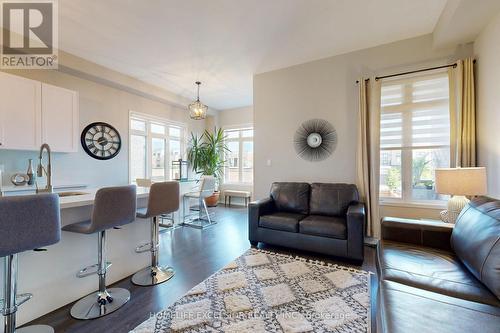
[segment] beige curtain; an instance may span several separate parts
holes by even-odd
[[[367,221],[366,235],[370,237],[380,237],[380,225],[378,196],[379,188],[379,137],[380,115],[380,92],[381,82],[373,80],[367,81],[361,78],[358,81],[358,100],[359,104],[358,131],[358,139],[356,159],[357,183],[358,188],[362,200],[365,204],[366,209]]]
[[[458,60],[456,68],[450,68],[448,72],[450,85],[450,113],[451,135],[451,148],[450,161],[452,167],[472,167],[476,166],[476,121],[475,98],[474,71],[474,62],[472,58],[462,60]]]

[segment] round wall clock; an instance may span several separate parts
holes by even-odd
[[[81,137],[81,143],[86,153],[95,159],[106,160],[113,158],[118,154],[121,148],[121,138],[119,132],[112,126],[103,122],[90,123],[82,132]]]

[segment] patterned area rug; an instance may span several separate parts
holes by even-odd
[[[282,332],[288,333],[311,332],[363,333],[370,332],[370,273],[345,267],[249,248],[247,252],[195,287],[171,306],[137,327],[133,333],[182,332],[206,332],[249,333]]]

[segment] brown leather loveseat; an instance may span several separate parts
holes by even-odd
[[[363,247],[365,223],[365,217],[364,204],[360,203],[357,189],[355,185],[349,184],[276,182],[272,184],[269,198],[254,202],[249,205],[249,240],[254,245],[261,242],[356,260],[361,262],[364,257]]]
[[[377,267],[380,279],[377,303],[377,320],[378,332],[389,333],[456,333],[461,332],[500,333],[500,201],[485,197],[480,197],[471,201],[461,213],[455,225],[444,223],[391,218],[385,218],[382,223],[382,238],[377,249]]]

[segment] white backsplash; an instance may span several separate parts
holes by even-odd
[[[128,173],[127,152],[121,152],[122,156],[117,156],[114,160],[101,162],[93,159],[86,155],[82,150],[77,153],[52,153],[52,184],[86,184],[98,186],[121,184],[127,183]],[[2,174],[2,186],[12,186],[10,179],[14,173],[26,173],[28,168],[29,159],[33,159],[33,167],[36,177],[36,168],[38,164],[38,152],[30,151],[18,151],[2,150],[0,153],[0,165],[4,165],[4,171]],[[46,181],[45,177],[37,180],[42,187]],[[44,156],[44,164],[46,164],[46,156]]]

